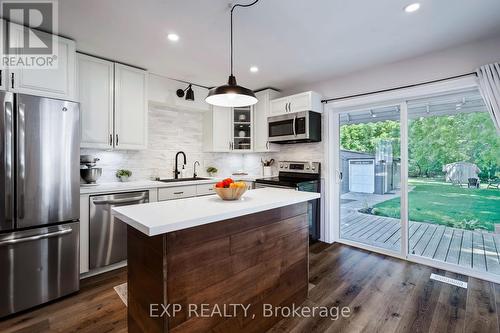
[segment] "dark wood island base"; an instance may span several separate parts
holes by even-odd
[[[269,316],[269,307],[300,305],[308,295],[308,235],[307,202],[301,203],[150,237],[128,226],[128,332],[264,332],[280,320],[280,316]],[[263,304],[267,304],[268,312],[264,312]],[[245,311],[239,304],[249,308]]]

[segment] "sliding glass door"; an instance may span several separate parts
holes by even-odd
[[[400,196],[401,173],[400,136],[400,109],[399,105],[340,113],[340,125],[339,142],[340,146],[338,159],[341,178],[339,183],[340,201],[340,238],[346,240],[363,245],[373,246],[386,250],[399,252],[401,248],[401,222],[399,216],[400,206],[398,201],[390,200]],[[393,203],[387,209],[394,213],[383,216],[379,213],[379,207],[389,200]]]
[[[430,97],[402,101],[398,104],[381,107],[365,107],[338,111],[334,117],[336,124],[331,143],[335,144],[333,165],[336,173],[334,213],[339,240],[344,243],[371,250],[387,253],[436,266],[482,277],[489,276],[494,280],[500,273],[500,139],[478,90],[471,89],[458,92],[444,93]]]
[[[409,164],[408,176],[409,254],[442,263],[457,265],[467,270],[500,274],[500,187],[499,183],[500,169],[500,139],[478,91],[470,91],[408,102],[408,128]]]

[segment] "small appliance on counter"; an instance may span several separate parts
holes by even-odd
[[[98,180],[102,174],[102,168],[95,167],[97,163],[100,159],[92,155],[80,155],[80,177],[85,183],[81,184],[81,186],[96,186]]]
[[[269,187],[293,189],[300,191],[321,193],[320,162],[296,162],[282,161],[278,163],[279,175],[276,177],[272,177],[256,179],[255,184],[256,189],[261,188]],[[308,214],[310,239],[313,241],[320,239],[320,225],[321,199],[317,199],[308,202]]]

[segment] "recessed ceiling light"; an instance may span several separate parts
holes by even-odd
[[[250,69],[251,72],[254,73],[258,72],[259,70],[260,69],[256,66],[251,66]]]
[[[405,7],[404,8],[405,12],[410,13],[412,13],[418,11],[420,8],[420,3],[414,3],[410,4]]]
[[[175,42],[179,40],[179,36],[177,34],[173,33],[169,33],[167,36],[167,38],[171,41]]]

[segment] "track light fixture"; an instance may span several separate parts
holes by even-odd
[[[182,89],[178,89],[176,92],[176,95],[180,98],[184,97],[185,95],[185,99],[190,101],[194,101],[194,92],[190,83],[187,88],[183,90]]]

